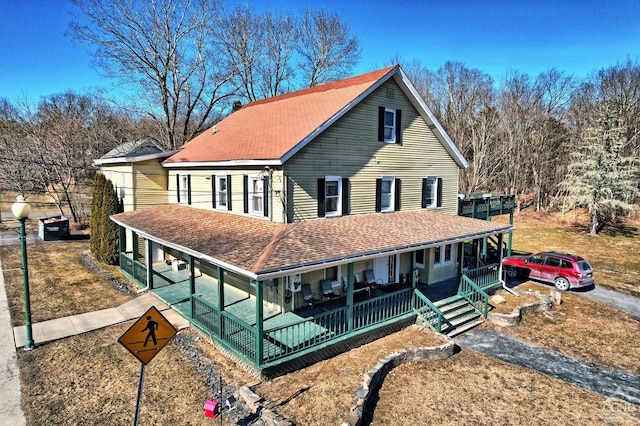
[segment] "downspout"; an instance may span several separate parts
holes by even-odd
[[[500,250],[499,251],[499,265],[498,274],[499,274],[498,278],[502,285],[502,288],[508,292],[518,297],[519,297],[519,294],[514,291],[506,286],[506,282],[502,279],[503,275],[503,268],[502,264],[503,254],[503,246],[504,234],[500,234],[499,241]]]

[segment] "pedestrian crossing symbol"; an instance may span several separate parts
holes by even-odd
[[[153,306],[149,310],[138,319],[138,320],[117,340],[144,364],[148,364],[151,360],[175,335],[177,331],[173,325]]]

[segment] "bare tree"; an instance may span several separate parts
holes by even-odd
[[[130,85],[139,91],[139,97],[148,101],[147,112],[152,118],[163,123],[164,137],[167,148],[174,149],[191,138],[206,127],[214,109],[222,104],[232,91],[226,84],[232,76],[231,71],[222,67],[216,57],[214,28],[219,19],[219,0],[159,0],[155,1],[131,0],[72,0],[81,12],[81,16],[70,24],[70,34],[76,39],[87,42],[92,46],[95,66],[107,76]]]
[[[342,21],[339,15],[323,10],[316,12],[306,10],[302,16],[300,26],[300,43],[298,49],[300,57],[300,68],[309,88],[318,85],[347,76],[360,57],[360,51],[358,39],[350,34],[348,25]]]
[[[22,124],[23,118],[17,108],[6,99],[2,98],[0,101],[0,190],[16,192],[20,194],[25,195],[34,192],[37,180],[37,171],[31,159],[31,151],[26,147],[27,143],[27,135]]]
[[[263,97],[272,97],[289,91],[294,87],[295,73],[295,66],[293,62],[299,37],[296,20],[289,14],[285,12],[275,15],[267,11],[264,20],[264,59],[259,65],[260,74],[263,78],[260,84],[260,92]]]

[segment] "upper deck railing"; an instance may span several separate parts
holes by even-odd
[[[515,195],[473,194],[465,194],[464,198],[460,198],[458,204],[458,215],[468,217],[485,219],[488,217],[513,213],[515,206]]]

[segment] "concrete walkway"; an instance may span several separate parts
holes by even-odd
[[[503,334],[493,329],[476,329],[455,337],[455,342],[461,346],[472,349],[501,360],[560,379],[588,390],[635,404],[640,406],[640,376],[622,370],[618,370],[589,363],[585,363],[539,347]]]
[[[118,307],[65,317],[32,324],[32,335],[36,345],[63,338],[103,328],[139,318],[152,306],[156,307],[175,328],[180,329],[189,327],[189,322],[183,317],[151,293],[146,293]],[[15,338],[15,346],[19,348],[24,347],[26,336],[25,325],[12,328]]]
[[[0,260],[0,372],[0,424],[7,425],[25,425],[26,423],[23,411],[21,407],[21,396],[20,379],[17,361],[17,356],[11,324],[10,312],[6,295],[2,265]]]

